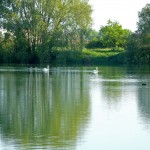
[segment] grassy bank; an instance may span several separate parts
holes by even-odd
[[[21,53],[17,53],[18,55],[17,55],[18,57],[13,57],[15,56],[11,54],[9,55],[5,54],[5,55],[3,54],[0,59],[0,63],[9,64],[31,64],[29,63],[35,64],[40,63],[40,64],[44,63],[61,64],[65,65],[74,64],[88,65],[101,64],[121,64],[125,63],[126,54],[124,50],[120,50],[102,49],[85,49],[81,51],[79,50],[70,50],[56,49],[46,53],[42,53],[42,55],[40,55],[36,54],[32,56],[32,54],[30,57],[26,55],[19,55]],[[33,60],[32,62],[28,61],[28,59]],[[18,56],[19,57],[21,58],[19,60]],[[29,58],[31,57],[32,59]]]
[[[53,55],[55,59],[54,60],[55,63],[71,64],[88,64],[86,65],[95,64],[109,64],[113,63],[116,64],[125,63],[125,52],[124,50],[120,50],[102,49],[85,49],[81,51],[68,50],[62,51],[55,51]]]

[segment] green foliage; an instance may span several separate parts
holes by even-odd
[[[123,54],[123,50],[113,51],[110,49],[83,49],[82,51],[76,50],[69,50],[65,48],[63,49],[60,47],[55,47],[51,52],[50,58],[53,63],[58,64],[99,64],[97,63],[105,64],[117,62],[122,63],[124,63],[123,57],[116,57],[117,55],[121,56],[118,54]],[[42,58],[47,58],[43,56],[42,56]],[[42,54],[45,55],[45,54],[46,53]],[[44,60],[41,61],[44,62]]]
[[[138,24],[138,30],[139,32],[144,34],[145,33],[150,32],[150,4],[148,4],[143,8],[142,9],[139,13],[138,11],[138,15],[139,19]]]
[[[148,4],[141,10],[142,11],[138,13],[139,18],[138,25],[138,33],[139,33],[142,40],[141,42],[143,43],[141,44],[148,45],[150,46],[150,4]]]
[[[136,64],[150,64],[150,47],[148,46],[149,47],[145,46],[142,46],[137,49],[136,50],[136,51],[128,53],[128,58],[127,56],[128,62]]]
[[[55,58],[54,61],[56,63],[63,64],[61,63],[66,64],[71,64],[71,63],[73,64],[80,63],[81,65],[83,57],[82,55],[82,51],[76,50],[64,50],[60,49],[56,48],[58,49],[54,49],[52,53],[53,58]]]
[[[10,1],[2,0],[0,4],[0,27],[4,29],[10,33],[14,36],[14,60],[17,62],[21,62],[28,63],[33,62],[33,59],[37,58],[37,61],[47,60],[48,63],[50,56],[52,48],[59,45],[78,49],[82,49],[84,45],[84,37],[88,29],[91,24],[91,14],[92,10],[90,5],[88,4],[88,0],[75,0],[77,1],[71,0],[38,0],[34,1],[26,0],[14,0]],[[44,56],[40,54],[45,53]],[[35,56],[32,59],[31,56]],[[45,60],[46,54],[47,58]]]
[[[88,55],[94,57],[108,57],[119,54],[121,51],[116,51],[114,52],[110,49],[84,49],[83,51],[83,55]]]
[[[92,39],[86,46],[86,48],[104,48],[105,47],[103,43],[95,37],[95,38]]]
[[[127,42],[129,37],[131,33],[131,31],[126,29],[123,29],[121,25],[117,22],[113,22],[110,20],[108,20],[108,22],[106,26],[102,26],[100,29],[99,33],[95,34],[94,33],[93,31],[93,36],[90,40],[86,46],[88,48],[110,48],[114,50],[120,48],[118,47],[125,48],[126,48]]]
[[[92,40],[96,38],[97,40],[99,35],[99,34],[100,33],[95,30],[90,28],[90,29],[87,30],[87,32],[86,36],[87,40]]]
[[[87,48],[93,49],[98,48],[103,48],[104,46],[102,42],[100,41],[100,37],[99,32],[96,31],[92,29],[89,29],[89,30],[86,36],[87,36],[87,42],[85,46]]]
[[[3,62],[3,57],[2,59],[3,55],[3,50],[2,46],[3,36],[1,30],[0,32],[0,63]]]
[[[150,64],[150,4],[147,4],[139,13],[139,22],[137,23],[138,27],[138,30],[133,34],[131,36],[129,40],[127,48],[128,54],[128,62],[132,63],[141,64]]]
[[[106,47],[113,48],[120,47],[124,47],[125,49],[127,41],[129,36],[131,33],[132,32],[126,29],[123,29],[121,25],[117,22],[113,22],[110,20],[108,20],[108,22],[106,26],[103,26],[101,27],[99,33],[100,31],[99,35],[100,33],[100,40],[103,44]]]
[[[0,57],[0,62],[4,62],[8,63],[11,62],[12,58],[12,56],[14,48],[14,39],[13,35],[10,35],[12,34],[5,32],[7,33],[2,34],[1,32],[0,45],[0,53],[1,59]]]
[[[125,63],[123,55],[124,52],[122,50],[114,51],[110,50],[112,49],[84,49],[83,52],[83,63],[88,64],[108,64],[117,63],[121,64]],[[122,57],[119,57],[120,56]]]

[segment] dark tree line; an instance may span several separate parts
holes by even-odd
[[[147,4],[138,14],[139,20],[137,24],[138,29],[137,30],[136,32],[132,34],[128,42],[127,49],[128,52],[127,59],[128,57],[127,61],[131,63],[140,64],[150,64],[150,4]]]

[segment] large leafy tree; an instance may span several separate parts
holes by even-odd
[[[82,45],[83,34],[89,26],[91,22],[91,7],[88,3],[88,0],[10,0],[1,0],[0,5],[0,24],[3,29],[5,29],[11,33],[16,37],[15,40],[16,47],[19,49],[23,46],[26,51],[29,55],[37,53],[39,50],[48,50],[55,46],[55,43],[65,43],[65,45],[74,45],[71,43],[77,43],[78,39]]]
[[[109,19],[106,26],[103,26],[101,27],[99,32],[100,36],[100,40],[105,46],[106,47],[114,48],[119,47],[125,47],[127,42],[127,40],[129,36],[131,33],[132,32],[126,29],[123,29],[121,25],[117,22],[116,21],[114,22],[110,20]]]

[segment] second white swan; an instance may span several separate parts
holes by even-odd
[[[48,64],[47,68],[43,68],[42,71],[46,73],[49,72],[49,66]]]
[[[92,73],[97,74],[98,72],[98,67],[96,67],[96,69],[92,71]]]

